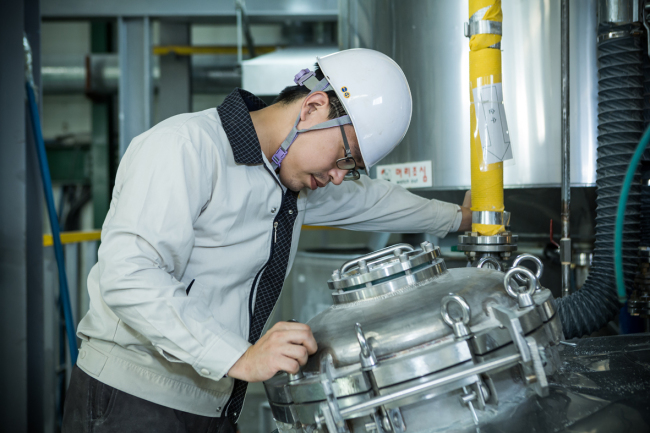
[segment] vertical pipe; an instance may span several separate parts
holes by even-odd
[[[561,196],[561,230],[560,253],[562,273],[562,296],[568,296],[570,292],[571,243],[570,234],[570,124],[570,96],[569,87],[570,83],[569,28],[569,0],[561,0],[561,96],[562,118],[562,173]]]
[[[153,91],[151,73],[152,57],[150,19],[146,17],[140,18],[118,17],[118,50],[120,74],[119,81],[119,154],[121,158],[133,138],[149,129],[152,121],[152,105]]]
[[[484,166],[484,154],[478,129],[473,95],[470,91],[470,127],[472,211],[504,212],[503,191],[503,161]],[[470,84],[472,89],[484,84],[495,84],[501,82],[501,69],[502,65],[500,48],[501,34],[484,30],[470,36],[469,68],[470,74]],[[503,21],[501,5],[501,0],[469,0],[469,29],[473,22],[486,21],[490,24],[498,24]],[[504,231],[504,226],[497,224],[486,224],[472,223],[472,231],[487,236],[495,235]]]
[[[143,97],[144,121],[143,129],[140,133],[150,129],[153,117],[153,85],[152,62],[152,51],[151,32],[150,17],[144,16],[142,26],[143,26],[142,43],[142,61],[143,67],[142,72],[142,80],[144,87]]]
[[[26,122],[24,85],[25,75],[24,55],[22,42],[24,29],[25,5],[22,0],[3,3],[0,18],[0,54],[3,60],[0,64],[0,169],[0,236],[2,243],[0,266],[0,285],[3,289],[0,293],[0,328],[3,334],[0,343],[0,417],[3,421],[3,431],[27,432],[29,423],[29,366],[28,281],[29,272],[42,264],[32,262],[28,247],[29,230],[39,231],[42,227],[29,227],[26,178],[28,167],[26,144]]]
[[[243,36],[242,25],[243,27],[242,18],[242,14],[241,9],[237,6],[236,13],[236,19],[237,33],[236,37],[237,47],[237,61],[240,66],[243,61]]]

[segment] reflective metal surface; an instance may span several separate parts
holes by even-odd
[[[638,0],[598,0],[597,8],[598,20],[599,23],[606,23],[627,24],[639,21],[638,16],[639,9]]]
[[[359,349],[353,326],[356,320],[361,323],[376,353],[379,358],[416,347],[429,342],[453,337],[451,330],[441,319],[441,299],[452,292],[464,297],[472,312],[470,327],[479,326],[490,318],[488,308],[482,303],[487,295],[492,303],[515,307],[518,303],[503,290],[503,273],[488,269],[460,268],[447,270],[441,275],[415,286],[402,283],[397,291],[389,295],[351,303],[335,305],[321,313],[308,322],[311,327],[319,347],[317,354],[311,358],[303,369],[304,372],[318,372],[318,361],[323,353],[331,353],[337,367],[358,363]],[[407,328],[408,338],[403,335]]]
[[[514,267],[506,274],[495,270],[471,268],[452,269],[414,285],[394,278],[395,291],[383,296],[332,305],[309,322],[320,349],[302,369],[302,377],[291,380],[285,372],[264,383],[269,403],[280,433],[523,432],[572,432],[597,433],[650,431],[650,334],[565,341],[550,291],[538,285],[536,273],[521,267]],[[339,280],[354,275],[363,267],[390,271],[396,262],[403,264],[438,250],[425,243],[418,249],[402,244],[350,260],[337,271]],[[527,287],[517,289],[514,274],[522,275]],[[522,255],[516,263],[526,260],[537,262],[533,256]],[[432,254],[427,260],[443,261]]]
[[[470,184],[469,132],[469,98],[468,43],[463,34],[463,23],[468,20],[468,6],[466,1],[443,1],[425,0],[405,2],[394,0],[344,0],[342,4],[342,48],[357,47],[375,48],[389,55],[402,67],[410,85],[414,106],[411,126],[402,144],[385,159],[385,163],[431,160],[433,169],[433,189],[467,188]],[[561,182],[561,133],[560,86],[560,3],[540,0],[502,0],[504,18],[502,48],[504,101],[515,162],[504,169],[504,185],[512,187],[537,186],[559,186]],[[595,185],[597,109],[596,52],[596,0],[570,1],[570,105],[581,108],[570,112],[571,135],[571,185]]]
[[[471,415],[473,425],[481,424],[476,411],[486,411],[497,399],[495,384],[491,376],[505,370],[510,371],[507,381],[517,389],[528,389],[540,396],[548,395],[547,374],[554,372],[558,365],[557,346],[563,335],[553,306],[550,290],[538,288],[536,275],[524,268],[515,268],[508,274],[491,269],[464,268],[447,270],[438,248],[425,242],[416,249],[404,243],[350,260],[333,273],[330,285],[365,275],[365,279],[347,290],[335,289],[332,295],[335,303],[308,322],[318,344],[318,350],[301,369],[302,377],[295,379],[283,372],[264,383],[271,409],[282,432],[314,432],[347,433],[361,431],[391,432],[430,431],[432,408],[444,408],[441,419]],[[364,292],[387,284],[391,284],[391,292],[337,302],[337,296]],[[522,292],[510,278],[516,272],[525,273],[528,287]],[[429,429],[414,426],[424,418],[429,420]],[[426,272],[433,266],[441,266],[438,273]],[[422,406],[422,402],[431,402],[431,407]]]

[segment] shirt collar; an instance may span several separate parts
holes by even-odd
[[[264,161],[260,144],[253,124],[249,113],[263,108],[267,106],[263,101],[251,93],[241,89],[237,88],[229,94],[221,105],[217,109],[219,115],[225,132],[227,136],[233,151],[235,162],[239,164],[263,164]]]

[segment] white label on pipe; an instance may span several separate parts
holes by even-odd
[[[420,188],[432,186],[432,164],[430,160],[424,161],[385,165],[378,165],[376,171],[378,179],[382,179],[401,186],[405,188]]]
[[[477,127],[479,132],[485,164],[491,164],[512,159],[512,151],[503,102],[502,83],[496,83],[476,87],[473,90],[474,103],[477,121]]]

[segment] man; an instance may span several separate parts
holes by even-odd
[[[279,322],[260,338],[261,332],[278,297],[296,251],[302,224],[317,224],[369,231],[446,233],[471,226],[471,212],[454,204],[425,200],[389,183],[359,175],[358,169],[368,169],[401,142],[410,121],[412,105],[409,88],[401,69],[388,57],[372,50],[349,50],[319,58],[316,74],[303,70],[295,79],[297,86],[286,88],[271,107],[249,93],[236,88],[219,108],[172,117],[134,139],[121,162],[108,215],[103,226],[99,260],[89,275],[90,310],[79,325],[77,336],[83,339],[66,402],[63,431],[123,432],[140,431],[172,432],[231,431],[240,413],[247,383],[266,380],[279,371],[296,372],[318,348],[307,324]]]

